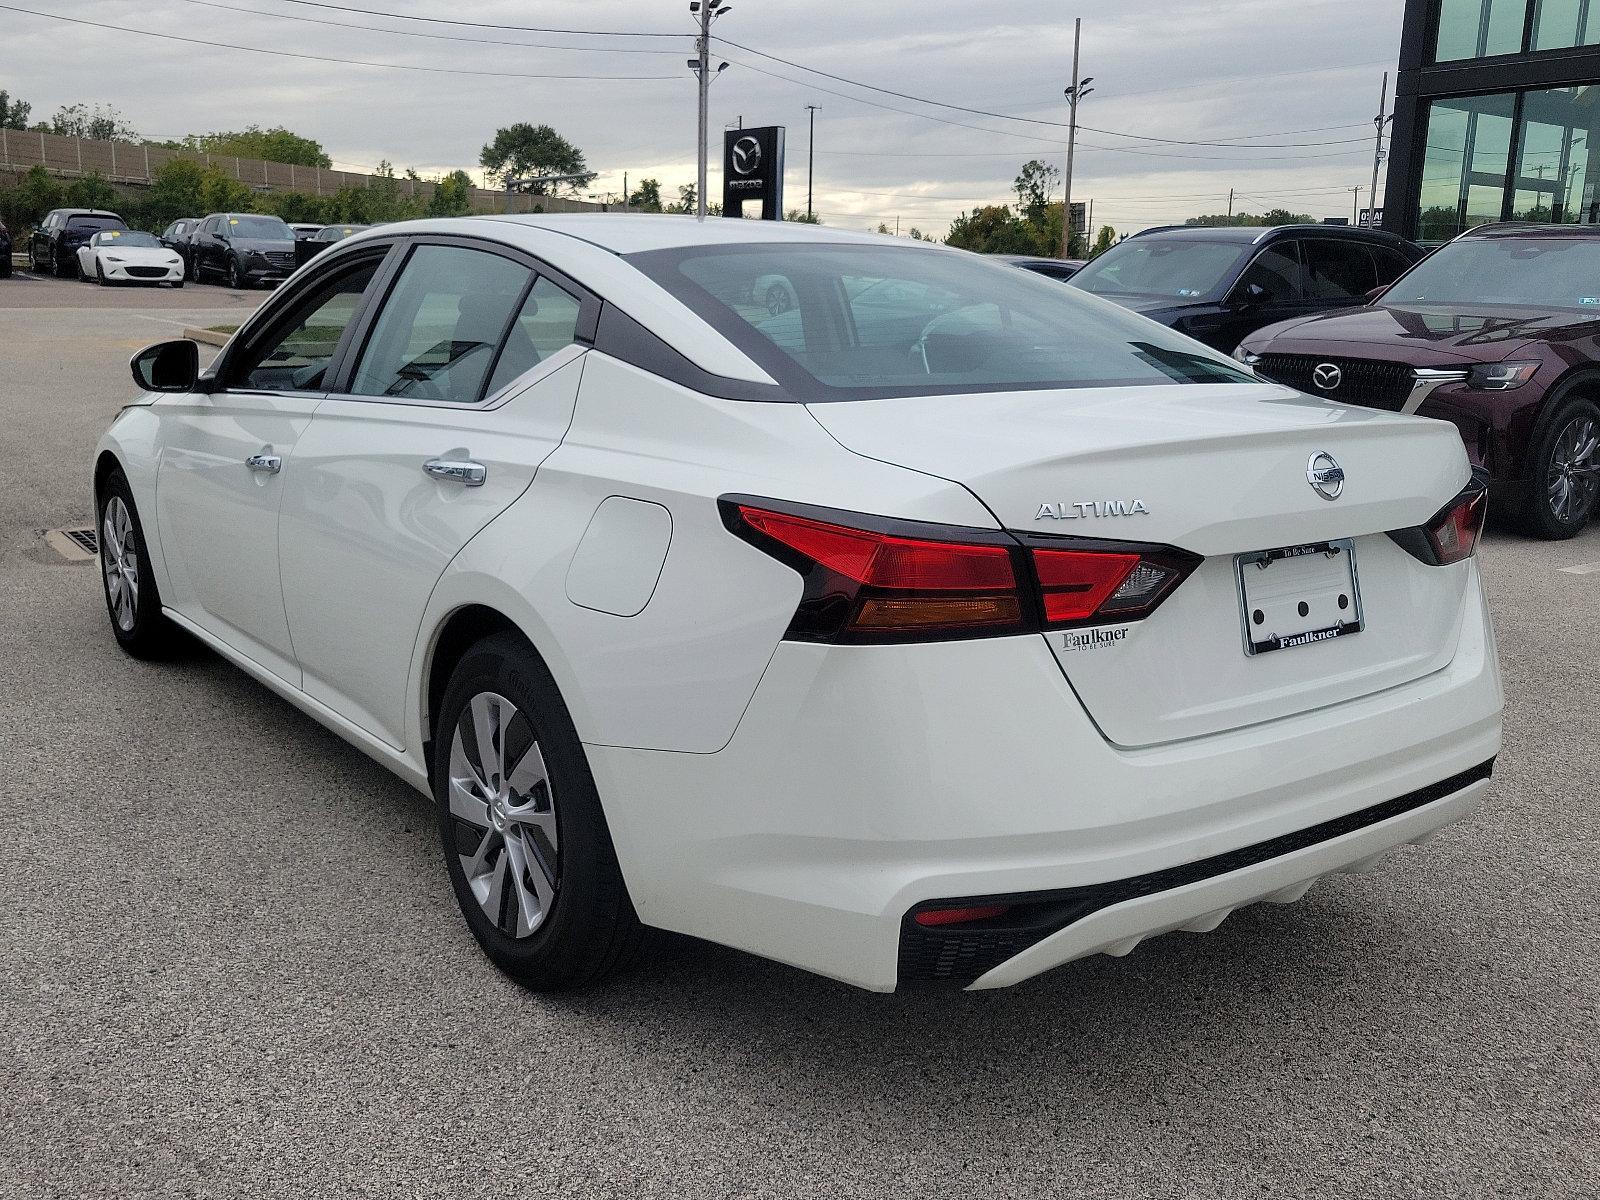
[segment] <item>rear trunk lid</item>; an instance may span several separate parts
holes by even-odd
[[[1344,701],[1410,681],[1444,667],[1453,655],[1470,568],[1425,566],[1394,545],[1385,531],[1423,524],[1466,484],[1470,474],[1459,437],[1452,425],[1327,403],[1276,386],[1215,384],[924,397],[811,405],[813,416],[853,452],[961,483],[1013,531],[1171,545],[1204,557],[1203,563],[1152,615],[1104,638],[1044,635],[1086,708],[1110,742],[1132,747],[1212,734]],[[1363,628],[1359,634],[1249,655],[1237,555],[1351,539]],[[1308,481],[1310,461],[1325,453],[1343,469],[1346,483],[1336,500],[1326,500]]]

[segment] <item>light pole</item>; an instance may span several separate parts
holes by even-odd
[[[511,213],[511,197],[516,190],[537,185],[567,182],[582,184],[586,183],[595,177],[593,173],[582,173],[578,174],[553,175],[517,178],[507,178],[504,182],[506,197],[506,213]]]
[[[709,54],[710,27],[714,19],[730,11],[731,5],[718,5],[717,0],[691,0],[690,12],[697,15],[698,31],[695,44],[696,57],[688,60],[689,67],[696,74],[698,83],[698,153],[697,176],[697,216],[702,219],[707,215],[708,135],[708,112],[709,88],[712,78],[727,68],[728,63],[723,62],[712,73]]]
[[[808,138],[808,172],[807,195],[807,217],[808,221],[812,220],[813,212],[812,204],[813,198],[814,144],[814,118],[819,106],[815,105],[807,105],[809,123]]]
[[[1368,226],[1375,227],[1377,210],[1376,199],[1376,190],[1380,163],[1383,158],[1383,135],[1385,126],[1392,118],[1385,115],[1387,99],[1387,72],[1384,72],[1380,100],[1379,112],[1375,118],[1376,134],[1371,182],[1369,189]]]
[[[1076,127],[1077,103],[1094,89],[1088,87],[1094,77],[1079,78],[1079,69],[1081,33],[1081,18],[1075,18],[1072,81],[1064,93],[1069,100],[1069,134],[1064,181],[1065,185],[1061,258],[1066,259],[1071,257],[1072,206],[1072,183]]]

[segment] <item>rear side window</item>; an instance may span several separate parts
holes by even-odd
[[[1374,247],[1373,251],[1377,272],[1377,285],[1386,285],[1394,281],[1408,269],[1410,264],[1404,255],[1386,247]]]
[[[1358,300],[1378,283],[1370,248],[1354,241],[1308,239],[1303,244],[1305,254],[1309,298],[1321,300]]]
[[[413,250],[380,313],[350,388],[351,394],[470,405],[480,400],[511,320],[522,307],[533,273],[529,268],[496,254],[457,246],[421,245]]]
[[[1106,301],[1039,276],[972,255],[924,248],[814,243],[769,243],[679,248],[628,255],[627,260],[684,302],[757,362],[791,395],[802,400],[1166,383],[1245,381],[1251,378],[1226,358]]]
[[[575,341],[581,306],[577,299],[545,277],[539,277],[510,327],[485,394],[492,394]]]

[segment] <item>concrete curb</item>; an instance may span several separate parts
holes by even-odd
[[[225,346],[231,335],[220,333],[203,328],[185,327],[182,331],[182,337],[201,343],[219,347]]]

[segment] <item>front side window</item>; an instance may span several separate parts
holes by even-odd
[[[522,303],[532,270],[497,254],[458,246],[421,245],[411,253],[378,318],[350,388],[352,394],[471,405],[481,399],[503,337]]]
[[[1125,294],[1196,300],[1218,294],[1249,247],[1236,242],[1160,237],[1133,238],[1112,247],[1075,274],[1070,281],[1073,285],[1098,294]]]
[[[252,346],[236,369],[230,368],[229,374],[235,387],[279,391],[324,391],[327,370],[335,350],[355,314],[383,256],[378,254],[341,270],[294,307],[259,345]]]
[[[1434,304],[1462,307],[1477,305],[1516,305],[1542,309],[1565,308],[1592,314],[1600,313],[1600,238],[1555,235],[1515,237],[1476,236],[1458,240],[1440,248],[1394,285],[1381,300],[1385,308]]]
[[[1303,299],[1308,291],[1304,267],[1293,241],[1281,241],[1260,252],[1243,273],[1233,291],[1234,297],[1260,303],[1286,303]]]
[[[1034,275],[969,255],[917,248],[785,243],[682,248],[631,254],[628,260],[706,319],[799,399],[865,399],[880,396],[1249,380],[1232,362],[1111,303]],[[787,305],[772,302],[773,288],[780,288]]]

